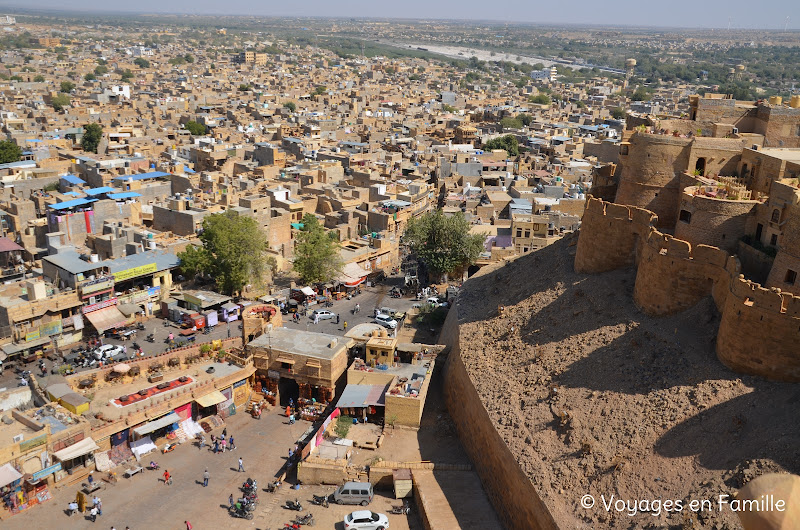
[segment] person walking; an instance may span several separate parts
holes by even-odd
[[[231,451],[233,451],[235,448],[234,441],[234,437],[231,435],[229,439],[229,446]]]
[[[96,522],[97,514],[98,516],[98,511],[96,507],[93,507],[90,512],[90,517],[93,523]]]
[[[290,413],[289,418],[289,424],[292,425],[295,423],[295,418],[294,413]]]
[[[245,472],[244,466],[243,465],[243,461],[241,457],[238,460],[238,471],[241,472]]]
[[[224,427],[222,433],[221,438],[224,439],[227,437],[227,427]]]
[[[229,499],[229,503],[231,508],[233,508],[235,504],[234,502],[234,498],[233,494],[230,494]]]
[[[220,452],[223,453],[225,452],[226,446],[226,442],[225,438],[222,438],[220,442]]]
[[[340,316],[338,313],[336,316],[336,324],[338,325],[340,321]]]
[[[170,485],[171,483],[171,476],[168,470],[165,470],[164,475],[163,473],[164,481],[165,485]]]
[[[344,321],[343,326],[344,331],[346,332],[348,325],[347,321]]]
[[[214,441],[213,453],[216,454],[219,450],[219,441],[217,440]]]
[[[192,524],[188,521],[185,521],[186,529],[187,530],[192,530],[193,528]]]
[[[204,435],[201,435],[200,440],[199,449],[202,450],[206,443],[206,439]]]
[[[208,469],[205,469],[204,473],[203,474],[203,486],[206,487],[208,486],[208,483],[210,476]]]

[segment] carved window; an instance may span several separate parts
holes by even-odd
[[[794,285],[796,281],[797,277],[797,272],[793,270],[789,269],[786,274],[784,282],[791,285]]]
[[[686,210],[680,210],[679,219],[681,221],[688,223],[690,223],[692,213]]]
[[[778,223],[780,219],[780,211],[779,209],[775,209],[772,213],[771,222]]]

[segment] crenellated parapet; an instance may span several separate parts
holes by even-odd
[[[581,227],[575,261],[575,269],[580,272],[596,273],[632,266],[637,266],[634,301],[642,311],[652,316],[668,315],[687,310],[705,297],[711,295],[722,316],[717,336],[717,354],[721,361],[734,370],[779,380],[800,381],[800,298],[776,288],[767,289],[756,283],[744,279],[738,258],[717,247],[700,244],[693,247],[690,243],[659,231],[654,227],[656,215],[644,209],[609,203],[590,197]]]

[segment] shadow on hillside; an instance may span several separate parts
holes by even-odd
[[[770,459],[794,474],[800,472],[800,431],[797,420],[797,411],[800,406],[800,386],[795,384],[753,380],[753,392],[735,398],[700,412],[666,432],[657,443],[655,449],[658,454],[671,458],[696,455],[699,464],[710,469],[730,469],[750,459]],[[727,439],[724,452],[720,450],[720,439]]]

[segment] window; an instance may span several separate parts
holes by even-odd
[[[778,223],[780,220],[780,211],[779,209],[775,209],[772,213],[771,220],[771,222]]]
[[[522,229],[518,227],[516,235],[517,238],[521,238],[522,236]]]
[[[770,245],[775,246],[777,245],[777,234],[773,234],[770,239]]]
[[[683,222],[690,223],[692,213],[686,210],[680,210],[679,216],[679,220]]]
[[[291,370],[292,368],[292,363],[282,362],[281,364],[281,368],[287,370]]]
[[[790,269],[788,269],[786,274],[784,282],[791,285],[794,285],[797,278],[797,272]]]
[[[530,236],[530,230],[525,230],[524,236],[525,238],[529,238]]]

